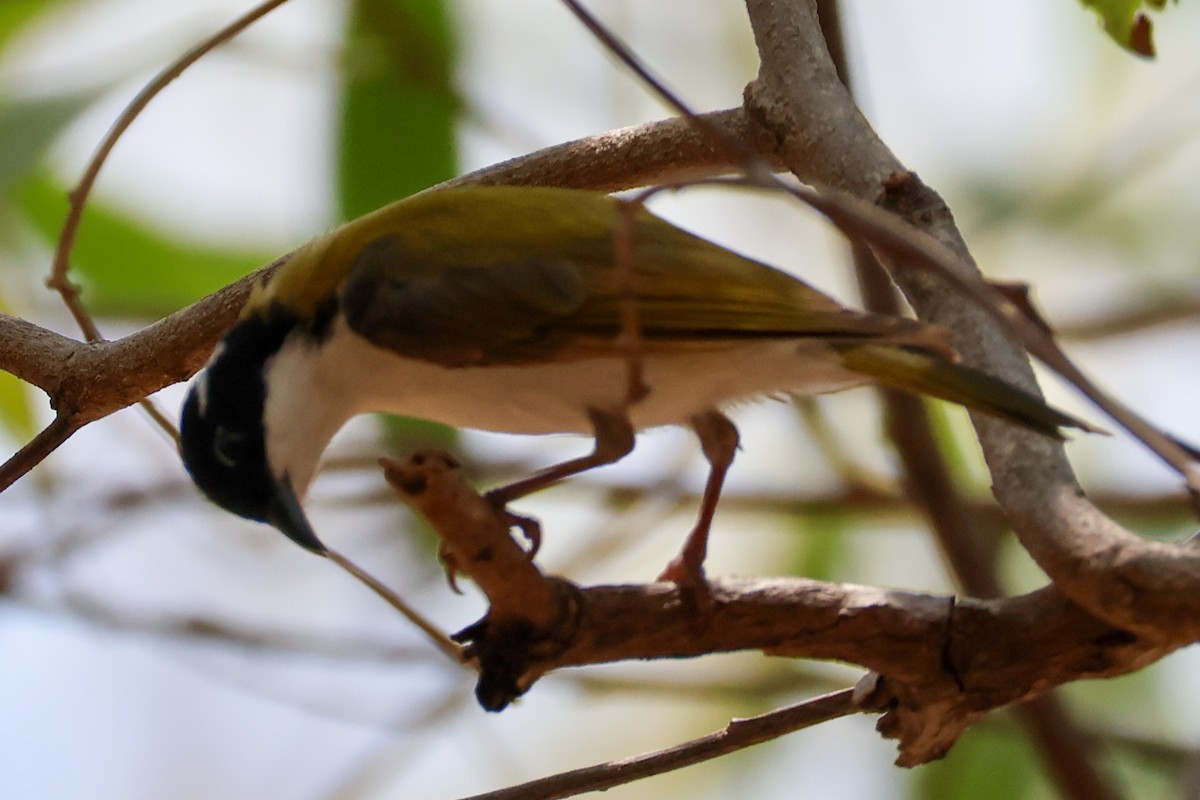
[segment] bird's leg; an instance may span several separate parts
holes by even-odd
[[[485,497],[497,507],[503,509],[508,503],[548,487],[567,478],[591,469],[613,463],[621,459],[633,449],[635,434],[628,417],[623,411],[615,412],[592,408],[587,411],[593,427],[595,444],[592,453],[544,469],[528,477],[489,491]]]
[[[733,423],[720,412],[713,410],[692,416],[690,423],[700,442],[704,455],[711,467],[702,498],[697,521],[679,554],[669,563],[658,580],[668,580],[685,589],[693,591],[700,607],[712,607],[712,595],[705,576],[703,566],[707,551],[708,536],[718,503],[725,477],[734,458],[739,444],[739,434]]]
[[[544,469],[533,475],[488,492],[486,498],[498,509],[508,515],[513,525],[520,528],[530,542],[529,552],[531,560],[541,545],[540,528],[534,520],[512,514],[505,507],[511,502],[585,471],[616,462],[631,452],[635,441],[635,433],[626,410],[645,398],[651,391],[644,378],[642,333],[635,280],[633,235],[638,213],[642,210],[642,202],[618,202],[619,218],[613,232],[614,259],[621,279],[619,346],[624,350],[626,363],[626,394],[621,407],[615,411],[588,408],[587,412],[594,431],[594,448],[591,454],[566,461]]]

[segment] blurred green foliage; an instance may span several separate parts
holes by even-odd
[[[166,315],[235,280],[272,259],[269,253],[241,252],[182,241],[108,205],[96,198],[88,202],[72,255],[73,272],[86,289],[87,308],[99,316],[152,319]],[[20,184],[15,196],[27,222],[50,244],[55,241],[67,212],[68,188],[41,172]]]
[[[341,77],[341,112],[336,155],[339,210],[344,219],[355,218],[455,175],[457,160],[455,125],[461,104],[454,85],[455,39],[446,5],[422,0],[357,0],[351,6]]]
[[[100,98],[99,90],[58,96],[23,99],[0,98],[0,153],[4,154],[0,162],[0,192],[8,193],[20,180],[36,169],[47,149],[69,124]]]
[[[0,4],[0,49],[4,48],[12,37],[20,32],[31,24],[47,16],[58,8],[70,4],[73,0],[3,0]]]

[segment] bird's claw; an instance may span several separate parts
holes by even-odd
[[[447,582],[452,591],[456,594],[461,594],[463,593],[458,584],[457,577],[462,571],[459,565],[456,557],[445,542],[440,542],[438,549],[438,558],[443,567]]]
[[[505,515],[510,527],[516,527],[529,544],[526,551],[531,562],[540,548],[542,540],[540,523],[536,519],[516,514],[505,509],[500,512]]]
[[[670,561],[658,577],[657,581],[674,583],[680,590],[685,599],[689,600],[700,614],[710,614],[716,606],[715,594],[704,572],[703,561],[689,558],[686,550]]]

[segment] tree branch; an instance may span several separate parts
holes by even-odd
[[[632,659],[688,658],[718,652],[755,649],[777,656],[831,659],[859,664],[882,675],[866,707],[885,712],[880,730],[901,740],[900,764],[915,765],[943,754],[967,726],[991,709],[1038,696],[1063,682],[1125,673],[1150,663],[1189,641],[1184,636],[1171,643],[1143,640],[1092,617],[1051,587],[1017,598],[997,600],[962,599],[797,578],[712,580],[712,611],[699,612],[687,593],[670,584],[575,587],[540,573],[509,534],[511,518],[468,487],[452,459],[419,454],[402,466],[391,464],[388,477],[401,496],[431,523],[455,557],[454,565],[475,580],[498,610],[456,636],[481,665],[477,695],[485,707],[498,710],[527,690],[541,676],[554,669]]]
[[[78,429],[62,416],[58,416],[44,429],[0,466],[0,492],[1,492],[40,463],[72,435]]]
[[[859,712],[852,689],[846,689],[818,697],[784,708],[753,717],[733,720],[722,730],[669,748],[631,758],[591,766],[469,797],[462,800],[553,800],[587,792],[602,791],[648,777],[661,774],[735,752],[826,721]]]
[[[0,312],[0,368],[16,377],[41,389],[54,399],[61,385],[66,362],[73,357],[80,348],[80,342],[36,325],[23,319]]]
[[[741,165],[687,118],[673,118],[615,130],[548,148],[466,174],[440,185],[434,189],[467,184],[533,185],[591,189],[612,192],[660,184],[679,183],[737,172]],[[748,141],[753,127],[741,108],[698,115],[705,127],[732,141]]]
[[[995,566],[995,543],[970,535],[981,527],[979,518],[953,478],[934,434],[927,404],[916,396],[881,388],[886,430],[903,466],[904,481],[928,522],[942,552],[959,583],[968,594],[977,597],[999,597],[1004,594]],[[1117,793],[1099,769],[1070,714],[1056,693],[1047,693],[1018,706],[1014,713],[1033,737],[1043,764],[1064,797],[1080,800],[1117,800]],[[862,243],[852,242],[851,253],[865,309],[895,316],[903,313],[894,285],[873,251]],[[824,38],[839,77],[851,95],[855,94],[841,27],[839,0],[817,0],[817,10]]]
[[[962,588],[974,597],[1001,597],[1004,593],[995,568],[994,546],[971,535],[980,526],[968,501],[959,490],[938,447],[925,401],[911,395],[883,388],[885,427],[902,463],[905,484],[925,516],[941,550]],[[1075,723],[1056,693],[1045,693],[1018,706],[1015,713],[1036,741],[1042,762],[1064,797],[1082,800],[1118,800],[1119,795],[1098,768]],[[855,243],[853,249],[856,272],[867,309],[893,315],[901,313],[893,285],[869,248]]]
[[[1170,640],[1185,625],[1193,637],[1200,637],[1200,619],[1194,598],[1200,595],[1200,563],[1189,549],[1143,541],[1104,516],[1081,494],[1060,443],[980,415],[973,418],[993,479],[994,492],[1024,546],[1067,596],[1114,625]],[[889,190],[898,175],[909,175],[866,122],[838,78],[821,39],[815,8],[811,0],[792,3],[746,0],[761,58],[760,76],[746,88],[746,108],[780,158],[803,181],[831,186],[867,202],[879,202],[949,249],[962,265],[976,269],[948,209],[933,192],[911,179],[901,198]],[[957,291],[943,276],[899,262],[895,277],[921,318],[947,326],[956,333],[956,346],[967,362],[1034,392],[1037,388],[1026,355],[989,313]]]

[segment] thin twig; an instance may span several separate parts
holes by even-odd
[[[739,512],[758,513],[796,519],[852,517],[896,521],[917,513],[911,499],[866,479],[829,492],[796,493],[788,491],[732,492],[722,496],[722,508]],[[585,478],[564,485],[560,490],[568,500],[577,494],[597,497],[596,507],[622,509],[643,498],[653,497],[665,504],[656,511],[656,517],[695,508],[701,493],[683,489],[676,478],[648,484],[602,482]],[[1109,515],[1147,529],[1190,529],[1191,517],[1186,507],[1180,504],[1178,493],[1144,495],[1129,493],[1089,493],[1089,498]],[[977,526],[969,533],[973,537],[991,537],[1008,527],[1003,513],[991,498],[970,496],[966,498]],[[334,505],[359,508],[365,506],[394,504],[394,493],[381,489],[343,495],[331,501]],[[572,574],[571,566],[587,566],[592,551],[587,549],[567,562],[562,571]],[[613,550],[609,543],[598,545],[604,553]],[[640,528],[630,535],[638,539],[646,534]],[[820,538],[825,530],[818,528],[810,534]],[[893,533],[891,526],[885,526],[878,533]],[[654,525],[647,523],[645,529],[653,529]],[[581,537],[590,543],[594,537]]]
[[[46,281],[47,287],[59,293],[65,305],[88,342],[104,341],[103,335],[81,300],[79,286],[69,279],[70,258],[84,210],[100,171],[117,142],[134,121],[155,97],[189,67],[209,52],[231,39],[271,11],[284,4],[288,0],[267,0],[192,48],[157,74],[132,100],[109,129],[94,152],[78,184],[69,194],[68,212],[61,229],[50,274]],[[172,421],[147,397],[138,402],[155,424],[178,444],[179,434]]]
[[[69,281],[70,256],[86,204],[101,169],[118,140],[153,99],[189,67],[209,52],[231,39],[271,11],[287,2],[287,0],[266,0],[189,50],[161,71],[136,95],[109,129],[93,154],[78,184],[69,194],[69,209],[61,230],[47,286],[61,294],[68,309],[88,341],[94,342],[104,340],[94,322],[80,301],[78,287]]]
[[[737,163],[748,180],[754,180],[770,186],[774,181],[774,167],[743,139],[730,137],[712,125],[707,119],[690,108],[677,93],[667,87],[633,51],[577,0],[561,0],[567,7],[610,53],[615,56],[633,72],[655,94],[677,113],[686,118],[712,146],[726,153]]]
[[[1180,295],[1140,299],[1125,307],[1107,311],[1102,316],[1074,322],[1056,324],[1057,335],[1062,338],[1080,342],[1095,341],[1111,337],[1135,334],[1159,327],[1178,324],[1196,324],[1200,319],[1200,297]]]
[[[465,663],[461,647],[455,643],[439,628],[397,594],[376,578],[361,568],[347,557],[334,550],[327,550],[326,554],[329,559],[381,598],[419,629],[434,645],[441,652],[460,666]]]
[[[150,420],[172,440],[178,449],[180,443],[180,433],[173,420],[164,412],[148,397],[138,402],[139,407],[149,416]]]
[[[960,269],[960,261],[945,248],[896,219],[893,215],[842,193],[819,193],[805,187],[789,187],[793,196],[822,213],[849,237],[865,239],[887,256],[882,263],[902,262],[905,268],[915,268],[933,273],[949,282],[1005,326],[1026,350],[1073,385],[1122,427],[1144,444],[1183,477],[1190,492],[1200,498],[1200,465],[1180,443],[1147,421],[1133,410],[1099,388],[1065,353],[1054,339],[1012,302],[986,283],[977,273]]]
[[[51,453],[69,438],[79,428],[66,417],[59,415],[51,423],[0,466],[0,493],[43,461]]]
[[[754,717],[733,720],[722,730],[672,747],[623,760],[609,762],[566,772],[492,792],[474,795],[461,800],[551,800],[604,790],[706,761],[775,739],[798,730],[863,711],[855,702],[853,689],[844,689]]]
[[[140,636],[217,645],[246,651],[291,657],[299,656],[341,661],[398,665],[429,662],[431,652],[423,645],[403,645],[390,641],[351,636],[336,637],[329,634],[253,626],[243,622],[211,616],[186,615],[176,616],[161,613],[145,614],[107,603],[84,593],[68,591],[61,596],[61,606],[44,604],[35,599],[16,596],[12,600],[33,611],[51,614],[66,612],[96,627]]]

